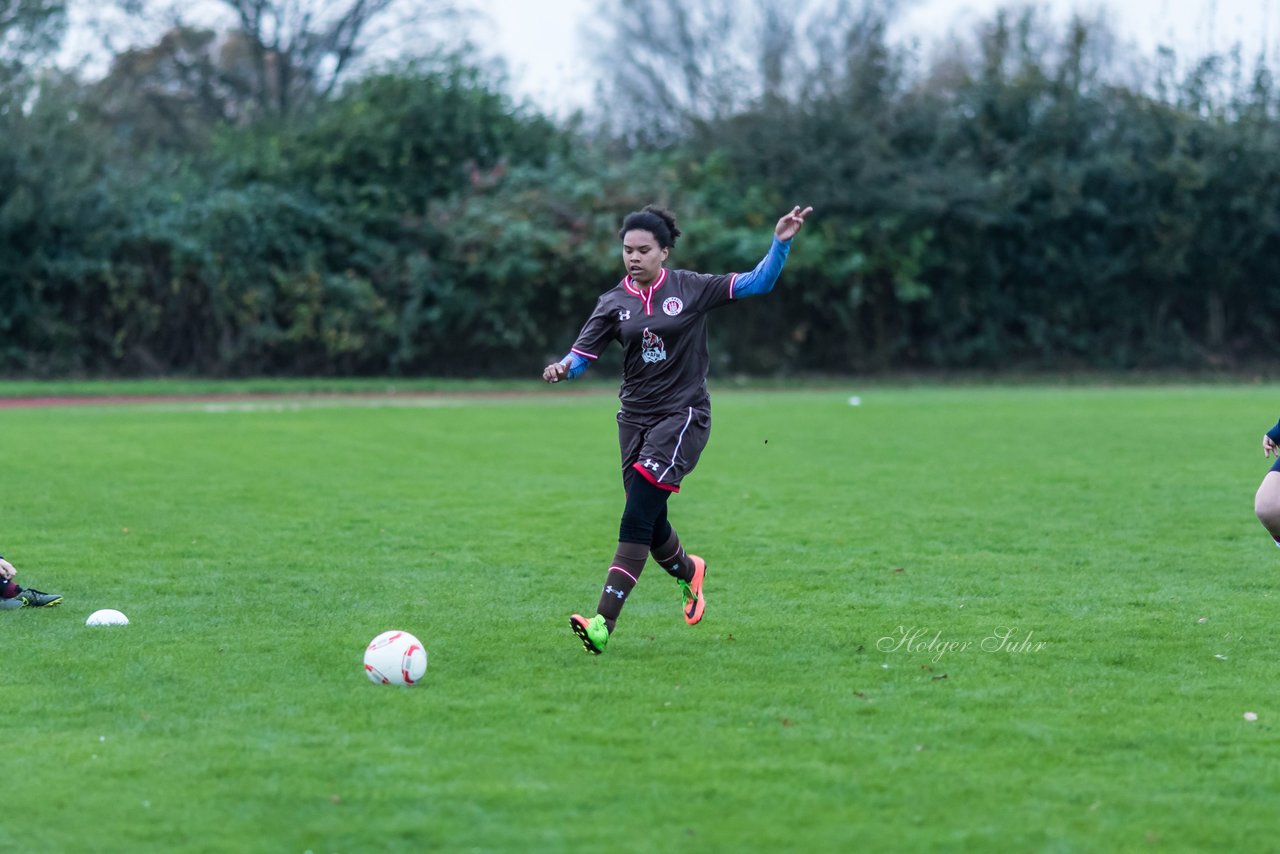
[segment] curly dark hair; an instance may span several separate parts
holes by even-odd
[[[624,218],[618,236],[622,240],[627,232],[633,230],[643,230],[651,232],[657,240],[660,247],[666,249],[673,247],[681,233],[676,224],[675,216],[670,211],[654,205],[647,205],[641,210],[627,214]]]

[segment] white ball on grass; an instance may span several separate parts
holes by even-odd
[[[120,611],[113,609],[101,609],[94,612],[86,619],[86,626],[100,626],[127,625],[129,622],[128,618]]]
[[[427,652],[421,642],[413,634],[400,630],[389,630],[378,635],[367,646],[364,656],[364,667],[366,674],[375,684],[406,685],[416,685],[425,675],[428,662]]]

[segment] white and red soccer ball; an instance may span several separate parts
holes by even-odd
[[[425,676],[428,662],[427,652],[421,642],[412,634],[399,630],[390,630],[377,635],[367,646],[364,656],[364,666],[367,676],[376,684],[399,685],[415,685]]]

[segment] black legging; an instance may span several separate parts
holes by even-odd
[[[671,526],[668,520],[667,503],[670,492],[657,487],[642,477],[634,476],[630,479],[619,531],[619,542],[640,544],[655,548],[667,542],[671,534]]]

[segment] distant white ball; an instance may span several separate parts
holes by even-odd
[[[428,664],[428,655],[422,643],[412,634],[399,630],[390,630],[377,635],[367,646],[364,656],[364,668],[370,680],[377,684],[406,685],[415,685],[424,677]]]
[[[94,612],[86,619],[86,626],[128,625],[129,619],[120,611],[113,609],[101,609]]]
[[[860,406],[861,402],[861,397],[856,395],[850,397],[848,401],[849,405],[854,406]]]

